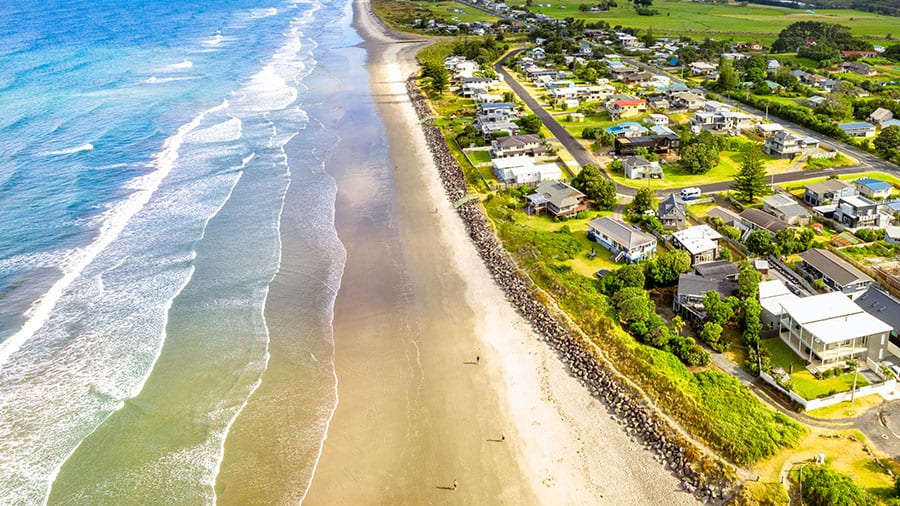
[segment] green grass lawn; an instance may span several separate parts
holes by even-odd
[[[779,366],[787,372],[793,367],[793,372],[790,376],[794,391],[806,399],[813,399],[832,393],[848,391],[852,388],[853,380],[853,374],[846,374],[821,380],[815,378],[810,372],[805,369],[805,362],[786,344],[780,338],[772,338],[761,341],[761,346],[768,350],[771,356],[771,362],[773,366]],[[857,380],[857,388],[870,384],[860,375]]]
[[[467,156],[468,156],[472,163],[476,165],[484,163],[490,163],[491,159],[489,151],[483,150],[471,150],[466,152]]]
[[[807,14],[804,10],[749,4],[741,7],[738,3],[718,5],[691,2],[684,0],[655,0],[652,7],[661,13],[656,16],[638,16],[630,2],[618,2],[619,6],[607,12],[581,12],[577,10],[582,0],[560,0],[552,3],[550,8],[541,8],[533,4],[530,10],[561,19],[570,17],[592,21],[603,20],[613,26],[620,25],[645,30],[651,27],[656,35],[686,34],[696,38],[719,35],[732,36],[737,40],[752,39],[765,43],[774,40],[782,29],[795,22],[802,21],[814,21],[843,24],[850,27],[852,34],[870,36],[885,40],[888,34],[896,34],[897,18],[852,10],[815,10],[816,14]],[[511,0],[507,3],[512,6],[521,6],[525,4],[525,0]]]
[[[708,211],[719,206],[714,201],[709,203],[699,204],[695,204],[687,206],[688,211],[692,212],[692,213],[701,218],[706,217]]]
[[[595,218],[612,215],[611,211],[588,211],[587,217],[579,219],[574,218],[558,222],[548,215],[530,216],[524,213],[518,214],[516,222],[533,229],[545,232],[555,232],[560,230],[563,226],[567,226],[573,236],[577,238],[583,249],[574,259],[566,260],[560,263],[568,265],[576,272],[588,277],[593,277],[596,271],[600,269],[614,269],[623,265],[612,262],[612,253],[587,238],[587,223]],[[587,254],[593,248],[596,254],[595,259],[588,258]]]

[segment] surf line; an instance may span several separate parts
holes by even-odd
[[[26,314],[28,318],[20,330],[0,344],[0,367],[4,366],[12,355],[36,334],[49,318],[56,305],[71,285],[81,274],[87,266],[119,236],[124,228],[139,211],[144,208],[164,180],[172,170],[179,156],[179,151],[186,135],[198,127],[207,114],[217,112],[229,106],[228,101],[224,100],[221,104],[200,113],[189,122],[183,125],[163,143],[163,149],[154,156],[153,164],[156,170],[129,183],[126,187],[135,191],[127,199],[109,211],[97,237],[93,242],[83,249],[78,257],[65,271],[63,276],[52,285],[50,289],[29,308]]]

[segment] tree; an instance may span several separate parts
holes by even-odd
[[[721,336],[723,331],[723,327],[717,323],[712,321],[706,321],[700,333],[700,339],[718,351],[721,346]]]
[[[709,322],[714,322],[719,325],[726,325],[734,316],[734,310],[731,304],[723,300],[718,292],[714,291],[708,291],[703,299],[703,306]]]
[[[518,119],[517,122],[522,129],[523,132],[527,134],[538,134],[543,126],[543,123],[540,117],[535,114],[529,114]]]
[[[631,322],[647,320],[653,308],[653,304],[644,288],[627,287],[618,291],[613,297],[613,302],[619,315],[619,320],[626,323]]]
[[[671,328],[673,333],[680,335],[682,331],[686,324],[683,318],[679,315],[675,315],[671,321]]]
[[[647,263],[647,272],[648,276],[655,286],[667,286],[675,283],[678,279],[680,274],[689,272],[691,268],[691,259],[689,253],[683,250],[675,250],[662,252],[658,256]]]
[[[429,80],[429,86],[433,93],[440,94],[447,90],[449,83],[449,72],[445,67],[442,62],[436,59],[428,59],[422,63],[422,77]]]
[[[704,174],[708,172],[719,163],[719,151],[717,147],[709,143],[701,142],[693,142],[681,148],[681,166],[688,172],[692,174]]]
[[[762,280],[762,276],[746,259],[741,261],[739,268],[738,285],[738,297],[741,299],[755,299],[758,294],[758,284]]]
[[[641,213],[647,210],[651,210],[653,206],[654,194],[653,192],[648,186],[640,188],[631,204],[632,210],[637,213]]]
[[[592,164],[586,164],[579,173],[572,181],[572,185],[584,193],[587,197],[595,202],[599,207],[608,208],[614,205],[616,201],[616,192],[615,183],[604,176],[596,166]]]
[[[719,76],[716,82],[716,89],[723,91],[733,90],[738,87],[739,81],[737,74],[734,69],[733,65],[730,60],[720,59],[719,68]]]
[[[608,132],[605,131],[596,138],[605,146],[613,146],[615,142],[615,134]]]
[[[747,248],[752,252],[758,255],[767,255],[772,253],[773,249],[772,237],[768,231],[760,229],[751,232],[746,241]]]
[[[820,105],[816,107],[816,112],[823,114],[835,119],[843,119],[852,116],[853,109],[850,101],[844,93],[833,92],[826,95],[825,99]]]
[[[734,180],[731,187],[736,193],[738,198],[746,202],[753,202],[755,198],[764,195],[771,193],[770,189],[767,183],[762,151],[757,143],[749,143],[743,151],[743,155],[744,159],[738,173],[734,176]]]
[[[743,305],[744,318],[742,328],[742,343],[748,346],[756,346],[759,341],[759,334],[762,329],[762,325],[760,317],[762,307],[755,297],[743,300]]]
[[[503,97],[503,101],[509,103],[514,103],[515,101],[516,96],[514,92],[510,90],[506,90],[508,91],[504,91],[502,97]]]
[[[885,158],[895,162],[900,163],[900,126],[893,125],[883,129],[874,142],[875,149],[879,154]]]

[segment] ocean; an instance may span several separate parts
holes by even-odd
[[[0,504],[239,504],[301,501],[309,484],[337,398],[333,358],[332,314],[346,253],[335,229],[335,154],[351,145],[376,166],[388,167],[383,128],[375,110],[349,0],[45,1],[0,2],[0,260]]]

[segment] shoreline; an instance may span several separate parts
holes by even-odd
[[[339,187],[339,233],[349,253],[335,311],[335,364],[340,398],[307,495],[308,504],[420,503],[441,502],[538,504],[645,503],[696,504],[694,497],[681,491],[682,483],[647,447],[672,455],[670,464],[690,480],[695,478],[680,450],[662,436],[642,442],[647,427],[659,425],[646,408],[621,413],[630,399],[579,345],[575,366],[560,361],[559,345],[575,342],[543,307],[522,311],[523,304],[537,304],[500,247],[477,206],[464,206],[456,211],[450,203],[465,195],[465,181],[450,155],[439,150],[443,139],[422,122],[424,101],[416,100],[407,78],[417,67],[414,53],[425,44],[399,40],[376,18],[366,0],[355,0],[353,25],[366,41],[371,88],[386,131],[393,171],[393,221],[384,231],[365,229],[365,239],[357,236],[362,226],[372,227],[371,217],[354,215],[354,197]],[[619,404],[598,401],[600,386]],[[378,293],[360,286],[367,283],[381,286]],[[374,246],[366,240],[399,242]],[[569,368],[587,373],[578,380]],[[593,383],[594,396],[582,383]],[[450,485],[459,479],[458,491]]]

